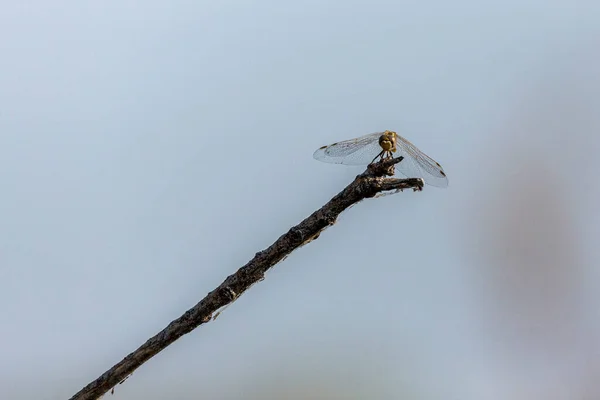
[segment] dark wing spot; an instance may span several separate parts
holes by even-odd
[[[444,171],[441,170],[439,171],[442,176],[446,177],[446,175]]]
[[[325,149],[326,147],[325,153],[327,154],[331,154],[331,152],[333,149],[338,143],[336,143],[338,142],[334,143],[328,146],[324,146]]]
[[[324,149],[329,146],[326,145],[321,147],[318,149],[320,150]]]

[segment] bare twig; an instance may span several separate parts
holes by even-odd
[[[180,317],[173,321],[165,328],[73,396],[70,400],[97,399],[123,381],[145,362],[182,336],[190,332],[200,325],[210,321],[219,310],[233,302],[255,283],[263,279],[265,272],[296,249],[317,238],[323,229],[334,224],[339,214],[352,205],[383,192],[396,191],[407,189],[421,190],[424,182],[418,178],[404,179],[388,178],[394,174],[394,167],[403,157],[392,159],[387,159],[371,165],[349,185],[322,207],[280,237],[268,248],[257,253],[247,264],[225,279],[223,283]]]

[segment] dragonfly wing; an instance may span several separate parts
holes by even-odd
[[[356,138],[335,143],[328,146],[324,146],[318,149],[314,152],[313,157],[318,160],[323,162],[350,165],[368,165],[382,150],[379,144],[379,138],[384,132],[376,132]]]
[[[397,171],[410,178],[422,178],[426,184],[438,187],[448,187],[448,179],[441,165],[421,151],[409,141],[398,135],[397,138],[397,151],[394,155],[395,157],[404,156],[404,158],[396,167]]]

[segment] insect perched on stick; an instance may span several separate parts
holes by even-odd
[[[421,151],[413,144],[393,131],[386,131],[368,134],[357,138],[334,143],[330,145],[321,147],[314,152],[313,157],[321,162],[349,165],[367,165],[379,160],[402,156],[403,160],[396,165],[396,170],[408,178],[421,178],[429,185],[439,187],[448,187],[448,179],[441,165]]]

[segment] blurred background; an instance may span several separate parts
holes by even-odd
[[[261,250],[336,194],[365,168],[319,163],[311,155],[321,145],[387,129],[398,131],[443,165],[451,183],[447,189],[432,188],[365,201],[349,210],[317,240],[295,252],[214,321],[185,336],[140,368],[109,399],[337,399],[584,400],[600,398],[600,248],[600,190],[596,157],[600,149],[600,3],[591,0],[427,1],[159,1],[47,2],[3,2],[0,23],[0,399],[67,399],[188,309]]]

